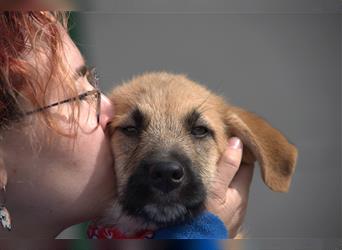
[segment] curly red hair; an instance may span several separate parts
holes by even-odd
[[[0,12],[0,128],[8,127],[14,121],[19,119],[22,115],[26,107],[20,106],[20,99],[28,100],[32,107],[41,107],[46,106],[46,96],[47,90],[51,82],[58,82],[68,94],[76,94],[76,87],[67,80],[66,71],[63,61],[63,39],[61,31],[64,29],[67,30],[67,14],[63,12],[53,12],[31,11],[24,12],[16,11]],[[55,129],[59,127],[49,112],[42,112],[39,117],[50,127]],[[48,75],[48,77],[42,77],[39,73],[37,67],[43,55],[47,63],[42,66]],[[35,64],[26,58],[34,58]],[[77,102],[71,105],[78,106]]]

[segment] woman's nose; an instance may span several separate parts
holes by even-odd
[[[101,105],[100,120],[100,124],[103,130],[105,130],[107,125],[111,120],[114,116],[114,109],[113,105],[109,99],[109,98],[102,94],[101,95]]]

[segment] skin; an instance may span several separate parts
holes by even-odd
[[[64,137],[52,131],[43,124],[38,123],[35,119],[36,114],[26,118],[30,121],[30,126],[15,125],[13,129],[6,131],[2,136],[1,144],[2,156],[8,175],[8,181],[6,189],[6,206],[11,213],[13,230],[10,233],[0,228],[0,238],[53,238],[66,228],[74,224],[89,220],[101,215],[111,199],[115,198],[115,187],[113,165],[113,161],[106,129],[107,124],[114,114],[113,108],[108,99],[103,95],[101,105],[100,126],[93,130],[96,117],[92,108],[86,103],[82,103],[80,124],[83,129],[79,129],[77,137],[73,138]],[[218,166],[218,180],[214,187],[216,193],[216,198],[209,201],[208,209],[220,217],[225,223],[230,231],[231,236],[235,234],[235,230],[239,227],[245,214],[249,187],[251,180],[252,168],[243,168],[236,174],[239,168],[242,152],[242,147],[228,147]],[[63,30],[65,43],[65,63],[72,72],[84,64],[84,60],[79,51],[67,34]],[[62,125],[67,125],[68,104],[53,111],[60,119]],[[79,77],[76,83],[80,93],[93,88],[84,77]],[[51,103],[59,99],[53,94],[57,92],[55,85],[49,96]],[[36,131],[35,144],[30,142],[32,130]]]
[[[233,238],[237,237],[242,223],[246,213],[248,200],[249,190],[252,179],[254,167],[254,164],[240,164],[241,162],[243,150],[243,146],[240,139],[236,137],[233,137],[228,140],[228,147],[219,161],[216,176],[216,181],[213,187],[212,192],[216,194],[209,199],[207,205],[207,209],[218,216],[225,224],[229,231],[229,237]]]

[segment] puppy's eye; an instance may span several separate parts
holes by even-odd
[[[128,126],[126,127],[122,127],[121,130],[125,135],[130,136],[134,136],[138,135],[138,129],[136,127],[132,126]]]
[[[207,128],[203,126],[200,126],[192,128],[191,133],[193,135],[197,138],[202,138],[208,135],[209,131],[208,128]]]

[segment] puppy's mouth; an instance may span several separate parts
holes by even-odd
[[[120,202],[124,212],[129,216],[142,218],[147,223],[152,223],[161,226],[167,226],[179,223],[196,215],[203,210],[206,196],[206,192],[201,178],[191,167],[190,161],[182,159],[182,161],[172,159],[162,160],[150,160],[144,161],[137,167],[135,172],[130,176],[126,185],[120,196]]]

